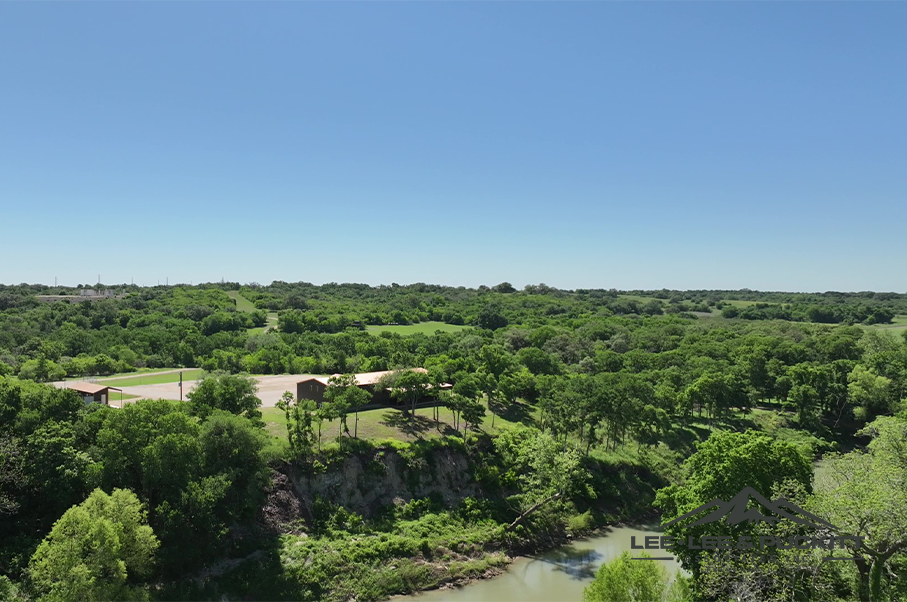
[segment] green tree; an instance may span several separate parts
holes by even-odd
[[[546,433],[540,433],[536,430],[523,427],[506,430],[495,441],[495,447],[509,473],[513,475],[520,490],[512,499],[521,510],[520,514],[507,526],[506,530],[512,530],[541,508],[574,492],[587,480],[589,474],[582,468],[581,457],[577,450],[570,449],[564,450],[553,437]]]
[[[315,419],[314,414],[317,408],[313,400],[303,399],[297,399],[292,392],[286,391],[275,406],[285,412],[286,427],[289,446],[294,456],[306,458],[310,455],[316,444],[316,437],[314,423]]]
[[[819,393],[810,385],[803,384],[793,386],[788,393],[788,401],[796,406],[798,414],[798,421],[801,426],[806,427],[813,425],[816,418],[816,411],[820,401]]]
[[[414,419],[416,406],[419,400],[425,397],[429,391],[430,381],[429,375],[423,372],[412,370],[404,370],[397,374],[391,389],[391,396],[403,403],[405,407],[409,406],[410,415],[410,419]]]
[[[261,413],[259,409],[261,401],[257,396],[257,382],[251,376],[244,374],[230,374],[222,372],[206,373],[195,387],[187,396],[192,405],[194,413],[203,417],[208,415],[214,410],[222,410],[235,414],[242,415],[253,420],[260,422],[261,418]]]
[[[141,579],[151,575],[158,542],[151,528],[146,523],[145,511],[135,494],[128,490],[116,489],[109,495],[97,488],[83,503],[68,509],[54,525],[50,533],[40,545],[31,559],[30,572],[32,583],[41,600],[67,602],[71,600],[101,601],[108,600],[132,600],[148,596],[135,586]]]
[[[359,408],[367,404],[372,397],[369,392],[359,387],[354,374],[347,374],[330,377],[324,394],[325,398],[332,406],[331,411],[340,419],[343,432],[350,433],[347,424],[347,415],[350,410],[355,411],[354,432],[354,437],[358,436],[358,416]]]
[[[861,601],[876,601],[889,599],[883,587],[893,573],[894,557],[907,549],[907,485],[903,476],[907,473],[907,420],[895,417],[881,417],[869,424],[862,433],[874,436],[866,451],[856,451],[841,455],[829,455],[824,459],[822,471],[818,473],[815,493],[808,503],[812,510],[839,528],[842,533],[866,538],[862,545],[853,545],[852,550],[859,579],[857,593]]]
[[[19,377],[23,379],[32,380],[39,382],[45,382],[59,380],[66,376],[66,369],[53,362],[42,355],[38,358],[25,361],[22,365],[19,371]]]
[[[477,377],[481,390],[486,394],[488,409],[492,416],[492,428],[494,427],[495,417],[495,412],[492,406],[498,397],[502,377],[512,369],[513,359],[503,346],[496,344],[485,345],[479,350],[478,357],[480,368]]]
[[[891,412],[891,380],[885,377],[877,375],[867,368],[857,364],[848,376],[848,395],[851,402],[858,407],[854,409],[855,417],[859,420],[871,420],[875,415]]]
[[[666,569],[657,561],[645,562],[635,561],[626,550],[621,555],[602,565],[597,572],[594,581],[587,586],[583,593],[583,602],[681,602],[692,599],[686,580],[678,574],[673,584],[669,587],[669,579]],[[650,554],[642,553],[640,558],[649,558]]]
[[[697,451],[684,462],[683,469],[684,481],[679,484],[673,484],[658,491],[655,504],[662,512],[662,520],[666,523],[717,498],[728,501],[748,487],[768,498],[779,485],[788,481],[798,484],[808,491],[810,486],[812,470],[809,460],[792,444],[776,440],[765,434],[753,431],[739,432],[716,431],[704,442],[699,444]],[[665,533],[683,543],[691,536],[697,542],[702,535],[730,536],[753,535],[743,531],[749,527],[748,523],[731,526],[722,521],[689,527],[696,517],[667,526]],[[684,568],[697,575],[703,551],[689,549],[681,543],[673,550]]]
[[[463,397],[461,401],[459,412],[464,422],[464,441],[468,441],[468,430],[472,427],[473,429],[481,423],[485,414],[485,407],[477,400]]]
[[[485,304],[480,311],[476,319],[476,325],[483,329],[494,330],[502,328],[508,324],[508,320],[503,314],[500,305],[493,302]]]

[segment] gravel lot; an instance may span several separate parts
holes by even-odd
[[[296,392],[296,382],[318,375],[276,375],[255,377],[258,382],[258,396],[262,401],[262,407],[274,407],[282,395],[286,391]],[[157,384],[121,387],[124,394],[135,395],[139,398],[165,399],[180,400],[179,383],[166,383],[164,384]],[[184,381],[183,386],[184,396],[194,388],[196,381]],[[111,391],[111,405],[118,406],[117,391]],[[129,403],[129,399],[123,403]]]

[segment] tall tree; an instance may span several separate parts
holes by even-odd
[[[404,407],[409,406],[410,419],[413,420],[415,415],[416,404],[427,395],[430,387],[430,380],[429,375],[423,372],[412,370],[404,370],[399,373],[394,381],[391,391],[391,396],[404,404]]]
[[[808,490],[811,480],[812,470],[809,462],[793,444],[775,440],[766,434],[753,431],[739,432],[716,431],[698,447],[697,451],[683,463],[683,483],[670,485],[657,492],[655,506],[662,510],[662,520],[666,523],[717,498],[728,501],[748,487],[768,498],[783,482],[791,481]],[[723,522],[714,522],[691,527],[690,523],[695,522],[693,518],[673,524],[665,529],[667,535],[677,537],[680,542],[686,542],[690,536],[697,540],[704,535],[752,535],[746,522],[733,527]],[[703,551],[691,549],[681,543],[673,550],[684,568],[697,575]]]
[[[847,454],[827,456],[817,477],[816,490],[810,505],[816,512],[841,529],[844,534],[866,537],[862,545],[855,545],[851,548],[859,577],[857,592],[861,601],[883,600],[883,583],[890,578],[893,558],[907,549],[907,483],[903,477],[907,472],[907,420],[895,417],[880,417],[864,429],[863,433],[874,436],[866,451],[855,451]]]
[[[139,599],[148,595],[136,586],[140,579],[151,575],[158,542],[151,528],[146,523],[145,512],[135,494],[128,490],[116,489],[109,496],[98,488],[84,502],[67,510],[55,524],[50,533],[40,545],[31,559],[30,572],[34,586],[41,600],[67,602],[71,600],[101,601]]]
[[[261,401],[257,396],[258,385],[256,380],[247,374],[230,374],[222,372],[212,372],[204,375],[191,392],[187,396],[192,405],[194,413],[204,417],[217,409],[244,416],[260,422],[261,418],[261,413],[259,409]]]
[[[510,500],[517,504],[520,513],[505,529],[512,530],[546,505],[569,495],[587,480],[588,474],[582,467],[580,454],[574,449],[564,450],[554,438],[547,434],[523,427],[519,427],[505,431],[495,439],[495,448],[508,470],[513,475],[519,490]]]

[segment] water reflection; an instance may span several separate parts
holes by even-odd
[[[553,570],[562,572],[575,579],[586,580],[593,579],[598,568],[602,564],[604,556],[596,550],[580,549],[575,549],[571,547],[563,547],[547,553],[541,557],[533,557],[533,559],[553,565]]]
[[[600,566],[625,551],[639,552],[631,549],[631,537],[636,536],[638,543],[643,537],[662,534],[653,526],[638,526],[634,527],[614,527],[594,537],[577,540],[553,550],[530,557],[520,558],[514,561],[503,575],[491,579],[477,581],[460,588],[437,590],[414,595],[395,598],[395,602],[562,602],[582,600],[582,591],[592,579]],[[674,560],[662,562],[669,575],[673,575],[679,566]]]

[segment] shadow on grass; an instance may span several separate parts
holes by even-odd
[[[395,410],[388,410],[379,423],[383,425],[397,430],[410,437],[417,438],[422,438],[428,433],[433,431],[438,432],[442,435],[453,435],[457,433],[452,427],[445,422],[436,423],[433,418],[423,415],[417,414],[413,415]]]
[[[754,420],[747,416],[728,416],[717,419],[716,423],[724,427],[728,427],[738,431],[744,431],[748,429],[757,429],[758,426]]]
[[[518,402],[504,406],[495,402],[490,405],[497,416],[514,423],[520,423],[527,426],[537,426],[536,421],[531,414],[531,407],[526,404]]]
[[[702,441],[708,438],[710,434],[709,428],[697,425],[687,424],[681,424],[667,432],[664,438],[664,442],[671,449],[675,451],[681,451],[691,453],[695,450],[695,443]]]

